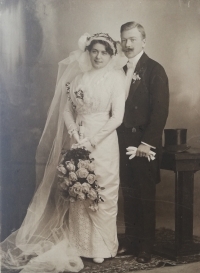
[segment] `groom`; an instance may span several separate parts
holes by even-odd
[[[125,108],[125,113],[122,125],[118,128],[118,132],[120,152],[120,174],[121,184],[124,200],[125,240],[119,244],[118,254],[124,254],[129,253],[137,256],[137,261],[141,263],[146,263],[150,261],[155,235],[155,197],[156,183],[160,181],[159,165],[160,165],[162,142],[162,134],[168,114],[169,96],[168,79],[164,69],[160,64],[150,58],[144,53],[144,49],[146,42],[146,36],[144,28],[139,24],[135,22],[129,22],[121,25],[121,43],[123,52],[129,60],[124,69],[126,76],[126,84],[127,98]],[[153,151],[155,154],[155,159],[149,156]]]

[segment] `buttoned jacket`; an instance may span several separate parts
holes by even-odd
[[[133,79],[130,86],[129,94],[126,101],[125,108],[124,123],[125,127],[130,128],[140,128],[143,132],[141,139],[141,141],[146,143],[155,147],[159,147],[161,144],[162,133],[165,126],[168,114],[169,102],[169,94],[168,79],[166,73],[164,69],[159,63],[155,61],[150,58],[144,53],[139,60],[136,66],[134,74]],[[127,65],[124,68],[125,74],[127,71]]]

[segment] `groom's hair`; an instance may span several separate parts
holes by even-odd
[[[120,33],[121,33],[126,30],[129,30],[133,28],[137,28],[138,30],[141,34],[143,39],[147,38],[146,37],[146,34],[143,26],[136,22],[132,21],[133,22],[128,22],[122,25],[120,29]]]

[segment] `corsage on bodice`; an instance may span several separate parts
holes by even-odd
[[[102,112],[109,112],[111,107],[112,96],[113,90],[113,82],[110,76],[110,72],[103,73],[99,72],[93,70],[83,74],[77,76],[71,83],[67,83],[66,88],[67,86],[67,91],[68,97],[71,101],[73,107],[78,114],[88,114]]]

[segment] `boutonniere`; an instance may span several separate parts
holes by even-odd
[[[141,78],[137,72],[134,72],[133,77],[132,76],[133,83],[136,82],[136,81],[141,79]]]

